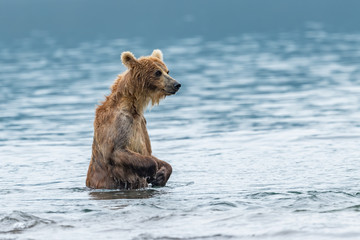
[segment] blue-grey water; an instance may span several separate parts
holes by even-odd
[[[14,48],[3,43],[0,51],[0,239],[120,239],[360,239],[360,121],[360,33],[337,33],[325,31],[319,24],[310,24],[305,30],[272,34],[252,33],[212,40],[201,37],[182,38],[160,45],[172,76],[184,86],[177,94],[166,99],[146,113],[147,122],[154,155],[171,163],[174,171],[166,187],[127,191],[92,190],[85,187],[85,180],[91,153],[95,105],[103,100],[116,76],[125,69],[121,64],[119,56],[122,51],[131,50],[137,57],[150,54],[152,50],[141,38],[89,40],[70,47],[58,44],[54,39],[41,36],[20,40]],[[38,38],[42,41],[42,48],[38,47]]]

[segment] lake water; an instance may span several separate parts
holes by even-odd
[[[39,48],[36,37],[18,42],[16,47],[0,46],[0,239],[7,239],[154,239],[360,239],[360,120],[360,33],[329,33],[316,24],[303,31],[268,34],[243,34],[212,41],[200,37],[180,39],[160,45],[172,76],[184,86],[177,94],[166,99],[146,113],[154,155],[171,163],[174,171],[166,187],[127,191],[92,190],[85,187],[85,180],[91,153],[95,105],[103,100],[117,74],[125,70],[119,58],[121,51],[132,50],[137,57],[150,54],[153,49],[140,39],[91,40],[72,47],[61,46],[48,37]]]

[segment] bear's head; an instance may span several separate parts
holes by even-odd
[[[122,63],[129,69],[124,75],[125,87],[128,95],[133,95],[136,99],[145,98],[151,100],[153,105],[158,104],[161,99],[169,95],[175,94],[182,85],[169,75],[169,71],[163,60],[163,53],[157,49],[152,52],[151,56],[142,57],[137,60],[131,52],[123,52],[121,56]]]

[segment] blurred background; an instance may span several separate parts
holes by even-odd
[[[320,23],[327,31],[336,32],[358,32],[360,27],[358,15],[359,2],[355,0],[338,1],[334,0],[319,0],[315,1],[307,0],[300,1],[292,0],[277,0],[273,1],[255,0],[234,0],[220,1],[208,0],[186,1],[166,1],[162,0],[148,1],[121,1],[109,0],[105,2],[90,0],[66,0],[62,1],[50,0],[19,0],[15,1],[4,0],[0,1],[0,15],[1,43],[18,43],[25,39],[32,39],[38,43],[43,43],[40,39],[51,38],[55,43],[67,46],[75,46],[80,43],[98,40],[104,40],[141,38],[149,47],[153,45],[168,44],[175,40],[192,37],[202,37],[207,40],[222,40],[228,37],[237,37],[243,34],[256,33],[277,34],[275,33],[302,31],[306,28],[307,24],[313,22]]]
[[[360,2],[355,0],[283,0],[169,1],[28,0],[0,0],[0,238],[9,239],[69,239],[81,237],[87,239],[111,238],[136,239],[359,239],[360,182],[360,110]],[[120,61],[120,52],[131,51],[138,57],[151,54],[154,48],[160,48],[172,76],[183,85],[175,96],[170,96],[145,114],[154,155],[170,163],[174,170],[166,187],[128,191],[92,190],[85,187],[86,173],[90,159],[95,108],[109,92],[109,87],[118,74],[125,70]]]

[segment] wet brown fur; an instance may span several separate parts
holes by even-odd
[[[168,70],[162,59],[162,53],[158,50],[154,50],[153,55],[137,59],[129,52],[123,53],[122,58],[124,65],[128,67],[128,70],[119,75],[111,87],[111,92],[102,104],[97,107],[94,125],[94,136],[92,148],[92,155],[87,176],[86,185],[91,188],[120,189],[134,189],[147,187],[149,182],[154,186],[164,186],[171,175],[172,170],[171,165],[158,159],[152,155],[151,145],[146,126],[146,122],[143,113],[149,103],[156,104],[166,96],[174,93],[169,93],[170,85],[177,82],[168,75]],[[160,70],[163,73],[161,77],[156,76],[155,72]]]

